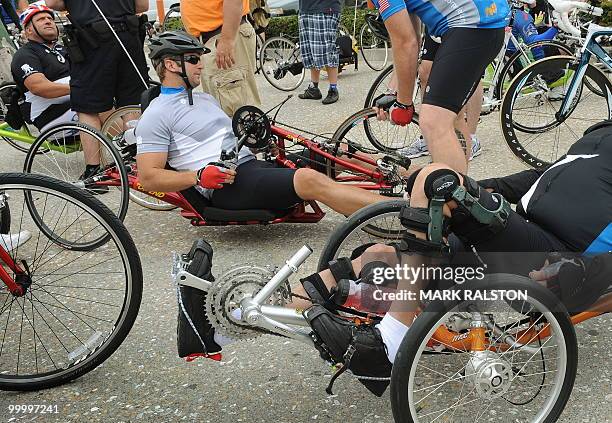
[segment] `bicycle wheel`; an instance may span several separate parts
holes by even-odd
[[[387,42],[377,37],[371,30],[367,24],[364,24],[360,30],[359,41],[360,50],[363,58],[366,63],[372,70],[379,71],[384,69],[388,60],[388,47]]]
[[[276,88],[283,91],[292,91],[299,87],[303,81],[305,76],[305,69],[302,62],[299,47],[293,42],[283,37],[273,37],[265,41],[261,49],[260,58],[260,66],[267,81]]]
[[[10,92],[17,86],[13,83],[9,82],[0,85],[0,121],[4,122],[6,114],[7,114],[10,100]],[[33,141],[38,133],[37,128],[32,125],[24,124],[24,126],[18,130],[15,130],[11,128],[5,128],[15,132],[15,134]],[[2,136],[1,138],[11,146],[21,152],[27,153],[31,145],[31,142],[21,141],[10,137]]]
[[[11,260],[26,271],[27,276],[17,280],[24,293],[14,294],[7,289],[0,289],[0,351],[0,390],[27,391],[53,387],[68,382],[89,372],[106,360],[121,344],[129,332],[137,316],[142,294],[142,270],[139,256],[133,241],[122,222],[107,208],[85,191],[64,182],[40,175],[26,174],[0,174],[0,191],[7,194],[13,217],[8,239],[15,240],[9,244]],[[29,200],[35,202],[42,218],[48,227],[52,227],[65,238],[85,240],[106,239],[104,245],[90,250],[86,253],[65,248],[40,230],[35,220],[28,213],[26,205]],[[16,280],[14,271],[3,263],[12,280]]]
[[[404,200],[391,200],[373,204],[363,208],[352,214],[334,230],[326,242],[318,262],[318,271],[326,269],[329,262],[340,257],[349,257],[354,249],[369,243],[387,243],[400,240],[405,230],[399,219],[400,208],[408,203]]]
[[[376,114],[372,108],[367,108],[355,113],[344,121],[337,129],[332,137],[333,140],[350,143],[359,144],[366,147],[370,144],[379,152],[394,153],[409,145],[422,134],[418,125],[418,114],[415,113],[411,124],[405,126],[393,125],[388,121],[378,121]]]
[[[579,66],[575,57],[563,56],[555,56],[536,62],[522,70],[514,79],[507,91],[501,106],[501,117],[502,131],[506,142],[513,154],[526,164],[535,168],[544,168],[567,152],[570,146],[593,124],[612,117],[608,95],[604,97],[599,96],[589,90],[584,90],[582,85],[578,87],[574,103],[571,107],[569,116],[561,122],[556,116],[562,104],[562,98]],[[603,92],[612,93],[612,85],[604,74],[589,64],[585,70],[584,78]]]
[[[543,54],[546,56],[569,55],[573,55],[573,50],[564,44],[557,41],[538,41],[522,47],[524,51],[520,50],[515,51],[508,59],[502,68],[495,89],[495,98],[502,99],[506,90],[509,86],[513,77],[517,75],[524,68],[537,60]]]
[[[393,366],[391,378],[391,403],[395,423],[417,423],[447,421],[458,422],[479,421],[549,423],[556,422],[567,402],[575,380],[578,356],[576,335],[567,313],[552,293],[527,278],[513,275],[490,275],[465,289],[474,292],[490,295],[495,292],[523,292],[525,299],[515,300],[452,302],[432,301],[416,319],[401,344]],[[471,322],[478,322],[485,325],[485,351],[470,347],[468,329]],[[481,312],[484,320],[479,319],[476,311]],[[449,334],[449,341],[440,334]],[[459,328],[450,332],[449,328]]]
[[[26,156],[23,172],[44,174],[71,183],[80,188],[84,188],[91,193],[99,196],[99,200],[115,213],[122,221],[127,212],[128,202],[129,184],[122,157],[112,143],[98,131],[91,127],[80,123],[69,123],[56,125],[43,132],[32,145]],[[92,156],[100,158],[100,165],[96,170],[92,170],[86,178],[82,178],[85,168],[85,157],[81,146],[83,137],[89,137]],[[40,148],[50,148],[46,154],[37,154]]]
[[[259,73],[261,70],[261,64],[260,59],[263,43],[264,45],[264,40],[261,34],[257,33],[256,34],[256,63],[255,74]]]
[[[180,6],[175,6],[170,8],[164,17],[162,24],[162,32],[173,30],[180,30],[185,31],[185,27],[182,21],[180,9]]]
[[[135,161],[133,156],[134,152],[127,153],[121,150],[123,138],[127,123],[139,119],[141,114],[140,106],[124,106],[114,111],[107,119],[102,127],[101,132],[109,139],[110,139],[120,152],[124,159],[124,161],[128,161],[135,177],[136,168]],[[140,206],[157,211],[166,211],[175,209],[176,207],[157,198],[146,194],[134,189],[129,189],[129,199]]]

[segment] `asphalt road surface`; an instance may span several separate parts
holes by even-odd
[[[321,421],[339,423],[392,422],[388,392],[379,400],[350,377],[340,377],[335,386],[336,395],[328,396],[324,390],[331,376],[330,370],[315,352],[295,342],[268,336],[226,347],[222,363],[205,360],[187,364],[176,356],[176,325],[177,305],[169,274],[172,251],[186,252],[195,238],[204,237],[215,249],[215,274],[236,264],[281,264],[306,242],[316,251],[300,272],[304,275],[314,271],[319,253],[330,231],[343,220],[342,216],[330,211],[319,224],[194,228],[176,212],[154,212],[132,204],[125,222],[138,247],[145,275],[143,300],[135,326],[119,350],[99,368],[68,385],[44,391],[28,393],[0,392],[0,421],[83,422],[191,422],[224,423],[249,422],[301,423]],[[612,422],[612,382],[611,362],[612,320],[608,315],[580,324],[576,329],[579,342],[579,368],[574,390],[560,421],[565,423]],[[316,101],[303,101],[294,96],[281,110],[278,120],[319,133],[332,133],[345,118],[360,108],[368,88],[376,74],[363,65],[358,72],[350,68],[341,74],[339,82],[340,98],[338,103],[326,106]],[[512,158],[501,137],[498,112],[484,117],[478,132],[484,147],[484,153],[471,163],[470,174],[475,177],[496,176],[524,169],[523,165]],[[19,171],[25,155],[0,142],[0,171]],[[19,404],[58,405],[58,415],[11,415],[8,406]],[[286,97],[286,93],[275,90],[260,76],[259,83],[265,108],[276,104]],[[484,421],[497,421],[494,414],[483,416]],[[320,85],[325,94],[327,81],[323,80]]]

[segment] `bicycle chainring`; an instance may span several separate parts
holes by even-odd
[[[250,148],[254,148],[259,149],[267,146],[272,134],[270,120],[264,112],[255,106],[247,105],[239,108],[234,114],[232,120],[232,126],[235,136],[239,139],[246,135],[247,136],[244,145]]]
[[[275,275],[271,270],[256,266],[242,265],[233,268],[226,272],[216,281],[208,292],[206,304],[206,314],[211,324],[215,328],[216,332],[235,340],[244,340],[251,339],[270,332],[252,326],[247,323],[237,319],[231,314],[234,310],[240,308],[240,302],[245,298],[254,296]],[[283,306],[290,300],[291,290],[287,281],[271,295],[268,304]]]

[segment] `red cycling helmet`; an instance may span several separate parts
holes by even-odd
[[[45,5],[44,2],[38,2],[29,5],[19,16],[20,23],[24,28],[28,24],[35,15],[41,12],[49,13],[54,18],[54,11]]]

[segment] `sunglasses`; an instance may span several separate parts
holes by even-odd
[[[199,55],[194,54],[192,55],[184,55],[183,58],[185,62],[186,63],[190,63],[188,64],[194,65],[198,64],[201,60]],[[174,57],[176,58],[172,58],[172,60],[178,64],[180,64],[182,59]]]

